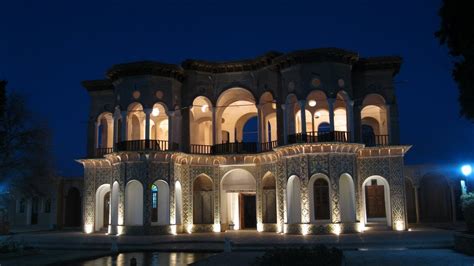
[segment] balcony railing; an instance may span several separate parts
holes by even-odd
[[[385,146],[389,145],[389,135],[366,135],[362,137],[362,141],[365,145],[369,147],[380,146]]]
[[[191,144],[190,147],[190,153],[195,154],[212,154],[213,146],[211,145],[205,145],[195,144]]]
[[[278,142],[276,141],[270,141],[272,142],[268,142],[260,143],[260,151],[263,152],[271,151],[274,148],[278,146]]]
[[[113,152],[113,148],[96,148],[94,152],[94,157],[97,158],[103,157],[105,155]]]
[[[178,145],[174,142],[171,146],[168,141],[162,140],[130,140],[128,141],[124,141],[117,143],[117,151],[167,151],[176,150]]]
[[[257,143],[255,142],[235,142],[231,143],[225,143],[213,145],[212,149],[212,153],[215,154],[228,154],[255,153],[258,151],[257,148]]]
[[[331,142],[350,142],[350,132],[344,131],[328,131],[320,132],[314,131],[316,132],[309,132],[305,134],[301,133],[293,134],[288,136],[288,141],[290,144],[297,143],[308,143]]]

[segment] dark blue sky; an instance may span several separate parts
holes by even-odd
[[[415,145],[406,157],[407,163],[454,163],[474,159],[474,124],[460,118],[457,100],[457,90],[450,74],[451,63],[446,51],[432,35],[439,25],[438,10],[441,0],[359,1],[242,1],[146,1],[15,1],[2,2],[2,13],[0,17],[0,79],[8,79],[10,88],[28,95],[31,107],[37,114],[48,119],[54,131],[55,153],[60,174],[68,176],[82,176],[82,167],[73,160],[85,156],[86,125],[89,101],[86,91],[79,85],[81,80],[103,78],[105,72],[112,64],[145,59],[176,63],[188,58],[219,60],[250,58],[272,50],[284,52],[300,49],[323,47],[338,47],[358,51],[361,56],[400,55],[405,59],[396,81],[400,116],[402,143]]]

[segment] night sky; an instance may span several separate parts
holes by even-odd
[[[112,1],[14,1],[2,2],[0,20],[0,78],[9,80],[8,88],[27,95],[31,109],[40,117],[47,119],[54,132],[54,148],[59,174],[66,176],[82,176],[82,166],[73,160],[85,156],[86,144],[86,123],[88,115],[89,100],[86,90],[79,84],[83,80],[104,78],[105,72],[112,64],[141,60],[155,60],[170,63],[179,63],[185,59],[228,60],[251,58],[272,50],[287,52],[292,50],[325,47],[338,47],[359,52],[361,56],[400,55],[405,59],[396,81],[400,117],[401,143],[415,145],[406,157],[407,164],[426,163],[458,163],[474,160],[474,124],[459,117],[456,86],[451,77],[451,61],[446,48],[440,46],[433,34],[439,26],[438,10],[441,0],[359,1],[261,1],[206,1]]]

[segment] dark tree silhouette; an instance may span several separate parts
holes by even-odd
[[[454,60],[454,68],[452,74],[454,79],[457,83],[459,91],[460,114],[474,123],[474,25],[474,0],[444,0],[442,6],[439,11],[439,15],[441,18],[440,30],[435,33],[441,44],[447,45],[450,54]]]
[[[24,97],[18,93],[12,92],[8,93],[6,89],[6,81],[0,81],[0,185],[8,191],[14,190],[26,193],[30,193],[35,190],[36,184],[48,182],[54,177],[53,159],[51,145],[51,136],[50,131],[46,123],[38,121],[27,107]]]

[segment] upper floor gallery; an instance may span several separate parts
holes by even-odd
[[[115,151],[156,151],[173,150],[198,154],[225,154],[266,152],[276,147],[295,143],[320,142],[346,142],[363,143],[367,146],[390,145],[399,145],[398,109],[393,80],[401,65],[401,57],[360,58],[357,53],[335,48],[322,48],[284,53],[271,52],[254,59],[229,62],[210,62],[194,60],[184,61],[180,66],[148,61],[115,65],[107,73],[107,79],[82,82],[91,98],[88,133],[88,157],[99,157]]]

